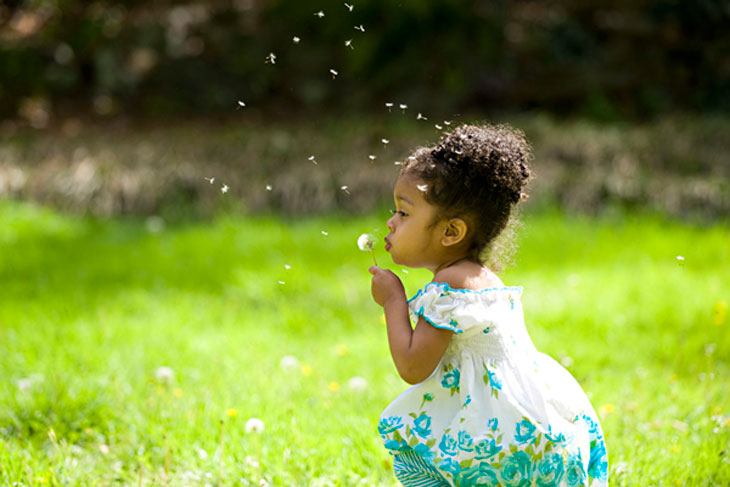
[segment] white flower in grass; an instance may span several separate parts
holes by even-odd
[[[280,362],[280,367],[286,371],[300,369],[300,362],[296,357],[291,355],[283,356]]]
[[[244,464],[249,467],[254,469],[258,469],[260,466],[259,462],[257,458],[252,456],[246,456],[244,459]]]
[[[32,387],[35,381],[31,378],[24,378],[16,381],[16,384],[19,390],[23,392],[29,391]]]
[[[362,377],[357,376],[351,378],[348,382],[348,388],[355,392],[360,392],[364,391],[367,387],[368,383],[366,379]]]
[[[257,418],[250,418],[245,425],[245,433],[254,433],[259,434],[264,431],[264,423],[261,419]]]
[[[198,449],[197,453],[199,458],[202,460],[204,460],[208,458],[208,453],[203,449]]]
[[[174,377],[174,373],[173,369],[167,366],[159,366],[155,371],[155,379],[159,382],[171,382]]]

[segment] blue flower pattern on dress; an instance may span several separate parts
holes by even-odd
[[[444,434],[439,445],[440,451],[445,455],[450,456],[454,456],[458,451],[458,445],[456,440],[452,436],[448,434]]]
[[[495,439],[483,439],[476,444],[475,449],[476,454],[475,457],[477,460],[488,459],[496,455],[501,451],[503,447],[501,445],[497,445]]]
[[[423,438],[427,438],[432,434],[431,427],[431,417],[425,413],[424,412],[414,420],[414,425],[411,431],[415,432],[417,435]]]
[[[445,388],[451,390],[452,396],[455,392],[459,392],[460,377],[460,373],[458,368],[452,368],[449,372],[445,374],[440,384]]]
[[[524,416],[515,422],[526,409],[511,409],[519,414],[509,414],[510,403],[515,401],[513,378],[517,365],[517,375],[541,373],[542,359],[520,348],[523,340],[513,327],[503,328],[499,319],[485,319],[478,335],[471,333],[474,320],[450,304],[462,299],[469,302],[495,303],[510,316],[509,320],[522,319],[522,307],[516,305],[520,295],[518,287],[481,291],[457,291],[442,285],[430,284],[409,303],[412,311],[437,328],[453,329],[455,337],[467,337],[460,340],[501,340],[510,351],[512,362],[486,357],[472,365],[453,352],[445,357],[431,377],[407,391],[413,399],[386,410],[378,423],[378,430],[391,453],[414,452],[439,471],[450,484],[462,487],[567,487],[580,486],[607,487],[608,467],[605,442],[596,416],[590,407],[576,415],[572,423],[548,424],[541,416]],[[443,317],[438,314],[429,299],[445,304]],[[549,383],[557,400],[563,400],[560,389]],[[444,418],[443,407],[452,407],[449,419]]]
[[[534,439],[535,435],[536,426],[532,424],[529,420],[525,418],[520,422],[516,424],[515,431],[515,441],[521,445],[530,442]]]

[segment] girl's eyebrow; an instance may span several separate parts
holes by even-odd
[[[413,202],[407,198],[401,195],[396,195],[395,197],[396,201],[401,201],[413,206]]]

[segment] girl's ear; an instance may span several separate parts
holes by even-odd
[[[446,222],[443,230],[443,234],[441,242],[443,246],[452,246],[460,243],[465,239],[468,231],[468,227],[465,221],[460,218],[451,218]]]

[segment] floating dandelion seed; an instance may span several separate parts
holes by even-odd
[[[264,422],[257,418],[250,418],[245,425],[245,433],[254,433],[258,434],[264,431]]]
[[[271,185],[266,185],[266,190],[268,191],[272,191],[272,189],[273,189]]]
[[[314,13],[314,15],[320,18],[323,18],[325,16],[324,12],[320,10],[320,11]]]
[[[435,128],[439,130],[441,130],[444,128],[441,125],[437,124],[435,124]]]
[[[389,112],[391,112],[392,108],[395,105],[391,102],[386,102],[385,105],[388,109]]]
[[[281,280],[280,281],[279,279],[278,284],[282,285],[286,284],[285,281]]]
[[[390,141],[388,139],[382,138],[381,141],[384,145],[385,147]]]
[[[287,264],[284,265],[285,270],[290,270],[291,268],[291,266]]]
[[[399,106],[402,111],[402,113],[405,113],[405,110],[409,107],[405,104],[400,104]]]
[[[316,156],[312,155],[307,159],[312,162],[316,165],[317,165],[317,160],[316,162],[315,157]]]
[[[332,75],[332,79],[334,80],[338,74],[337,70],[331,69],[329,71]]]
[[[266,63],[275,64],[276,62],[276,56],[272,51],[266,58]]]
[[[428,120],[427,117],[423,116],[420,112],[417,115],[417,120]]]
[[[242,108],[246,106],[245,102],[244,102],[240,100],[239,99],[238,104],[237,110],[238,109]]]
[[[357,30],[361,32],[365,32],[365,30],[363,26],[362,27],[362,23],[361,25],[357,26],[354,27],[355,30]]]
[[[354,5],[351,5],[347,3],[344,3],[344,4],[349,11],[352,12],[354,8]]]
[[[205,177],[203,178],[211,184],[213,184],[215,180],[215,178],[214,177],[210,178]]]
[[[376,156],[374,155],[370,155],[368,156],[371,161],[374,161],[376,158]]]
[[[370,251],[372,258],[376,266],[377,263],[374,252],[374,247],[376,240],[375,236],[371,234],[363,234],[358,237],[357,244],[360,250],[365,251]]]
[[[298,44],[300,42],[300,38],[298,36],[294,36],[292,39],[292,41],[296,44]]]
[[[224,194],[228,192],[229,188],[228,186],[224,184],[221,188],[221,192]]]
[[[349,195],[350,194],[348,188],[348,186],[346,185],[344,185],[340,187],[341,190],[345,192],[345,193]]]
[[[444,120],[444,125],[449,126],[450,126],[452,122],[450,121]]]
[[[412,161],[415,161],[416,159],[416,157],[414,156],[408,156],[408,159]]]
[[[418,190],[420,190],[422,192],[426,192],[428,189],[428,185],[424,184],[422,185],[417,185]]]
[[[327,232],[323,230],[321,232],[322,235],[327,236],[328,236],[328,232]]]
[[[397,165],[402,165],[404,164],[400,161],[394,161],[394,165],[399,166]]]
[[[354,47],[352,45],[352,39],[345,41],[345,46],[348,47],[349,47],[354,50]]]

